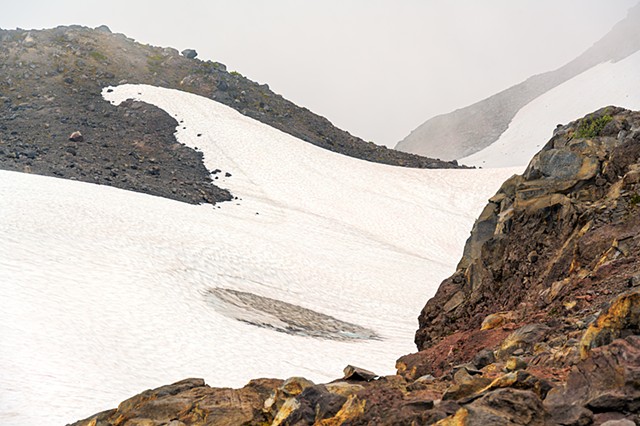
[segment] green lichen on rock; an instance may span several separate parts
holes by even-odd
[[[608,114],[596,118],[588,117],[582,120],[578,129],[576,133],[576,138],[591,138],[599,136],[601,132],[607,124],[613,120],[612,116]]]

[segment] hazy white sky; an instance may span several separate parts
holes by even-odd
[[[429,117],[465,106],[519,82],[532,75],[559,67],[585,50],[610,29],[638,0],[291,0],[199,0],[176,2],[139,0],[79,1],[21,0],[4,3],[0,17],[0,28],[47,28],[59,25],[80,24],[94,27],[102,24],[144,43],[179,48],[196,48],[200,58],[218,61],[256,81],[269,84],[272,89],[287,98],[328,118],[336,125],[367,140],[392,146]]]

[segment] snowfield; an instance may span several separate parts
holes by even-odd
[[[540,96],[521,109],[512,120],[508,128],[499,139],[486,148],[472,155],[458,160],[462,164],[484,167],[503,167],[526,166],[531,159],[546,143],[550,139],[557,124],[566,124],[605,106],[612,105],[634,110],[640,110],[640,51],[618,62],[609,62],[598,65],[562,84]]]
[[[159,106],[179,121],[177,140],[202,151],[208,170],[222,169],[216,184],[229,189],[239,199],[217,205],[197,206],[109,187],[0,170],[0,297],[3,301],[0,313],[0,425],[61,425],[116,406],[121,400],[147,389],[190,377],[202,377],[212,386],[243,386],[250,378],[304,376],[319,382],[339,378],[347,363],[391,375],[397,357],[415,351],[413,340],[419,311],[443,279],[453,272],[476,216],[503,181],[519,169],[451,170],[417,170],[370,163],[323,150],[244,116],[215,101],[184,92],[148,86],[124,85],[102,94],[114,104],[132,98]]]

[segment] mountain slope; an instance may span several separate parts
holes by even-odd
[[[528,104],[519,111],[509,125],[508,129],[501,135],[498,140],[482,150],[460,160],[464,164],[482,167],[506,167],[521,166],[523,169],[530,160],[541,148],[552,134],[551,130],[560,123],[567,123],[577,116],[582,116],[605,105],[623,105],[627,108],[640,109],[640,51],[618,62],[601,64],[550,90]]]
[[[612,30],[585,52],[559,69],[534,76],[521,83],[474,104],[449,113],[431,118],[414,130],[404,139],[397,144],[396,149],[444,159],[462,159],[494,143],[507,129],[514,116],[526,105],[541,95],[599,64],[610,61],[615,63],[640,50],[640,3],[629,10],[628,16],[613,27]],[[627,89],[634,90],[632,82],[627,82]],[[604,104],[613,104],[612,100]],[[633,107],[622,104],[623,107]]]
[[[329,380],[350,361],[389,373],[397,354],[409,351],[422,295],[453,270],[474,216],[509,171],[412,169],[371,163],[321,149],[243,115],[215,101],[189,93],[140,85],[124,85],[103,90],[113,108],[128,108],[130,98],[155,105],[183,124],[176,133],[177,141],[201,150],[205,166],[221,168],[218,181],[239,198],[233,202],[196,206],[114,188],[7,171],[0,172],[0,234],[0,274],[4,279],[0,292],[6,308],[0,311],[0,363],[2,367],[0,424],[60,424],[108,407],[141,388],[154,387],[187,376],[202,376],[221,386],[240,386],[252,377],[305,375],[314,380]]]
[[[247,115],[318,146],[347,155],[375,162],[422,168],[458,167],[453,163],[443,162],[387,149],[361,140],[333,126],[328,120],[290,102],[271,91],[267,85],[255,83],[235,72],[228,72],[223,64],[183,57],[174,49],[141,45],[121,34],[113,34],[105,27],[94,29],[72,26],[38,31],[0,30],[0,168],[68,178],[118,187],[193,203],[224,201],[232,198],[226,190],[215,187],[198,153],[177,144],[169,131],[179,125],[174,119],[151,107],[132,104],[125,108],[115,109],[102,99],[100,93],[103,87],[121,82],[144,83],[183,90],[215,99]],[[83,142],[67,140],[75,130],[83,134]]]

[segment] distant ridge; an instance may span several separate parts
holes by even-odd
[[[619,22],[601,39],[585,52],[559,69],[530,77],[523,82],[476,103],[449,113],[433,117],[414,130],[404,139],[397,144],[396,149],[407,152],[450,160],[463,158],[483,149],[497,140],[520,109],[539,96],[583,72],[601,63],[609,61],[617,62],[640,50],[640,3],[630,9],[626,18]]]

